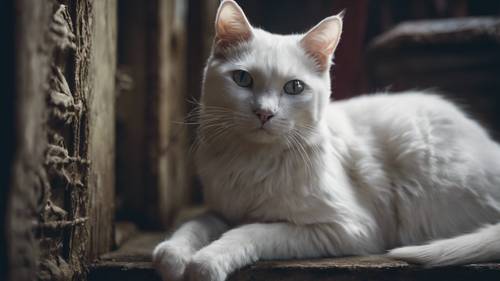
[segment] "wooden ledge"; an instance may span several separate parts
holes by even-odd
[[[334,281],[381,280],[385,281],[398,280],[450,280],[466,281],[486,280],[496,281],[500,280],[500,264],[493,263],[437,268],[430,269],[412,265],[402,262],[375,256],[352,257],[329,259],[308,260],[262,261],[238,271],[228,279],[232,281]],[[154,246],[161,241],[165,235],[156,233],[143,233],[127,241],[120,249],[102,256],[91,268],[89,272],[89,281],[103,281],[114,280],[127,281],[131,280],[150,281],[160,281],[159,277],[154,270],[151,264],[151,253]]]

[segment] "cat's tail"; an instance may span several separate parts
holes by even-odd
[[[413,263],[422,264],[426,266],[444,266],[500,260],[500,223],[486,226],[472,233],[451,238],[433,241],[425,245],[417,246],[409,246],[392,249],[387,255],[392,258],[404,260]]]

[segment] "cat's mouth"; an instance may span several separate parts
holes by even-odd
[[[250,134],[247,134],[247,138],[251,139],[253,141],[260,143],[265,143],[274,142],[279,135],[275,133],[271,130],[268,128],[263,127],[259,127],[250,131]]]
[[[268,122],[264,124],[248,124],[251,126],[240,127],[241,131],[240,132],[242,136],[246,139],[252,142],[263,143],[272,143],[281,142],[285,135],[287,135],[289,130],[288,126],[283,125],[279,124],[273,124]]]

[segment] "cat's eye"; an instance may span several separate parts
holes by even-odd
[[[237,70],[232,73],[232,77],[234,81],[238,86],[247,88],[252,86],[253,82],[253,78],[251,76],[247,71],[241,70]]]
[[[304,88],[304,82],[295,79],[295,80],[288,81],[284,86],[284,92],[290,95],[297,95],[303,92]]]

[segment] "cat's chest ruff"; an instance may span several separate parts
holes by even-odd
[[[301,161],[293,154],[285,151],[281,153],[258,152],[248,155],[241,155],[237,158],[230,158],[226,155],[218,155],[218,157],[211,157],[211,165],[206,165],[200,173],[204,182],[206,203],[213,209],[217,211],[230,220],[239,222],[246,221],[287,221],[308,220],[311,216],[310,212],[316,209],[326,197],[317,195],[318,191],[312,188],[315,184],[315,179],[306,173],[306,168],[301,165]]]

